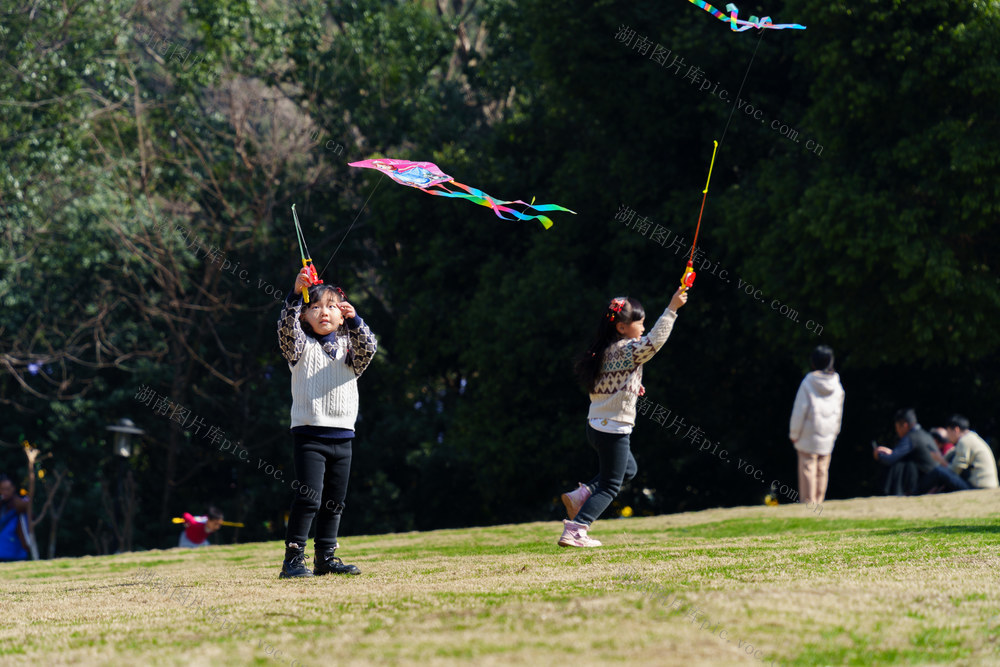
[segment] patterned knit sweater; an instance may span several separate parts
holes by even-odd
[[[591,403],[587,419],[608,419],[634,426],[637,400],[642,386],[642,365],[651,359],[667,340],[671,332],[677,313],[667,308],[646,335],[636,339],[623,339],[611,345],[606,349],[600,375],[590,395]]]
[[[358,394],[356,381],[368,366],[377,349],[377,340],[359,316],[345,320],[345,326],[321,341],[305,333],[300,324],[301,299],[286,301],[278,323],[279,345],[292,373],[291,388],[292,392],[291,427],[304,426],[316,426],[340,429],[353,430],[358,412]]]

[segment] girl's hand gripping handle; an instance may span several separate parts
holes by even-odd
[[[689,261],[680,282],[681,286],[681,289],[686,290],[694,285],[696,273],[693,269],[692,261]]]
[[[300,273],[300,277],[304,274],[306,279],[298,282],[303,284],[300,289],[303,296],[304,303],[309,304],[308,287],[310,286],[324,283],[319,278],[311,259],[302,259],[304,270]]]
[[[688,296],[686,292],[687,288],[683,285],[681,285],[674,294],[668,308],[676,313],[678,309],[686,304],[688,300]]]

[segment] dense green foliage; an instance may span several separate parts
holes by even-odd
[[[176,540],[168,518],[215,503],[246,526],[238,540],[279,537],[291,480],[288,373],[278,352],[273,325],[299,263],[288,207],[295,202],[323,279],[340,284],[380,339],[381,351],[360,382],[361,408],[344,532],[379,532],[560,517],[557,495],[594,472],[595,460],[582,438],[587,399],[569,372],[609,297],[627,292],[645,303],[650,327],[673,291],[692,235],[713,138],[720,142],[700,239],[705,266],[668,344],[645,371],[647,396],[685,420],[680,434],[641,416],[633,441],[641,473],[616,504],[645,513],[759,502],[773,479],[794,487],[794,457],[786,435],[788,412],[812,345],[833,345],[847,393],[846,419],[831,470],[831,498],[874,493],[877,472],[867,442],[885,436],[892,409],[912,404],[928,426],[959,410],[986,436],[996,433],[1000,296],[998,281],[1000,7],[997,2],[798,0],[740,9],[809,29],[736,33],[687,2],[460,1],[434,4],[391,1],[259,3],[248,0],[187,0],[154,6],[111,0],[101,3],[16,2],[0,11],[0,364],[0,467],[25,485],[24,437],[53,455],[39,467],[67,471],[74,482],[60,529],[59,554],[111,549],[114,462],[104,426],[126,415],[149,432],[130,464],[137,482],[135,546],[164,546]],[[497,220],[488,210],[395,186],[345,163],[374,155],[433,160],[458,180],[499,196],[562,203],[579,215],[554,214],[555,228]],[[681,437],[692,425],[733,454],[729,466]],[[134,398],[143,387],[190,412],[160,413]],[[619,220],[625,207],[652,224],[644,232]],[[741,458],[764,473],[763,483],[735,464]],[[226,440],[247,449],[251,462],[240,462]],[[657,224],[671,233],[665,245],[652,241]],[[661,66],[652,57],[658,45],[672,53]]]

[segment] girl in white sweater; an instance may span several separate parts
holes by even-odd
[[[590,525],[603,513],[620,491],[623,483],[632,479],[638,470],[630,448],[629,437],[635,422],[637,398],[642,394],[642,365],[651,359],[669,337],[678,309],[688,301],[685,288],[681,287],[674,294],[669,305],[647,335],[643,335],[645,313],[639,301],[630,297],[619,297],[612,300],[605,312],[594,342],[576,364],[577,375],[589,391],[591,403],[588,416],[587,439],[599,455],[599,473],[586,485],[581,483],[577,490],[562,495],[569,519],[564,522],[564,531],[558,542],[559,546],[596,547],[602,543],[586,535]]]
[[[303,268],[297,277],[294,289],[288,296],[278,323],[279,344],[290,369],[292,394],[291,429],[294,439],[294,460],[296,476],[291,485],[295,495],[290,511],[286,534],[286,551],[280,578],[330,574],[360,574],[360,570],[334,557],[341,515],[344,508],[352,454],[355,421],[358,414],[357,379],[368,366],[377,348],[377,340],[339,288],[321,284],[313,285],[309,268]],[[312,573],[304,566],[304,547],[314,517],[316,521],[316,564]],[[301,290],[308,287],[309,304],[302,303]]]
[[[789,437],[798,453],[799,502],[818,505],[825,499],[830,461],[836,438],[841,428],[845,392],[834,369],[834,352],[829,346],[821,345],[814,349],[811,358],[812,372],[806,375],[799,386],[790,420]]]

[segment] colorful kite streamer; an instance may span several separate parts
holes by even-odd
[[[725,9],[730,13],[728,17],[711,5],[701,0],[688,0],[693,4],[705,10],[720,20],[730,24],[732,31],[741,32],[752,28],[765,29],[806,29],[806,26],[798,24],[773,24],[770,17],[766,16],[760,19],[755,16],[750,16],[749,20],[737,19],[738,9],[734,4],[728,4]]]
[[[443,173],[435,164],[428,162],[415,162],[397,159],[379,158],[350,163],[349,166],[376,169],[384,173],[397,183],[418,189],[432,195],[467,199],[477,204],[491,208],[500,219],[511,220],[502,213],[507,213],[520,220],[538,219],[545,229],[552,227],[552,222],[546,215],[532,215],[509,207],[515,204],[541,212],[560,211],[576,214],[563,206],[552,204],[529,204],[520,200],[507,201],[496,199],[478,189],[454,181],[451,176]],[[444,184],[449,184],[466,192],[455,192],[447,189]]]

